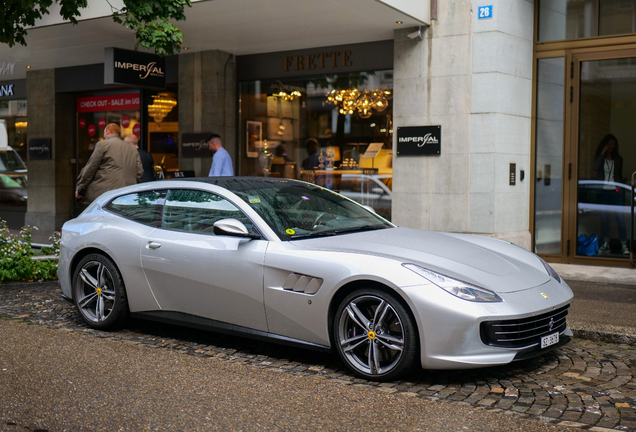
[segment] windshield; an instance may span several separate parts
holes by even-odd
[[[6,150],[0,150],[0,172],[7,172],[25,170],[27,169],[24,163],[18,154],[12,149]]]
[[[342,196],[327,189],[311,184],[294,181],[260,181],[255,180],[242,182],[239,188],[229,187],[232,191],[238,195],[256,211],[283,240],[293,240],[394,227],[391,223]]]
[[[22,175],[18,174],[16,175],[12,175],[0,174],[0,179],[6,188],[27,188],[27,179],[26,175]]]

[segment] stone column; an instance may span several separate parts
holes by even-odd
[[[224,146],[232,157],[235,171],[238,175],[238,163],[236,127],[236,79],[235,58],[230,54],[216,50],[179,55],[179,134],[204,132],[217,133],[221,136]],[[212,157],[187,159],[182,157],[180,147],[179,152],[179,166],[181,170],[194,170],[197,176],[207,176],[211,165]]]
[[[74,111],[75,113],[74,99],[71,95],[55,93],[55,70],[27,71],[27,97],[28,139],[37,138],[50,138],[52,142],[52,160],[28,160],[28,176],[29,180],[27,210],[25,221],[26,225],[37,226],[42,233],[47,234],[59,229],[71,216],[73,203],[73,180],[70,162],[73,149],[73,130],[75,123]]]
[[[424,40],[410,39],[406,36],[415,29],[398,30],[395,34],[394,69],[394,132],[401,126],[442,125],[442,147],[440,156],[397,156],[396,145],[397,133],[394,133],[394,168],[392,220],[399,225],[441,231],[478,233],[507,239],[526,248],[530,248],[529,207],[532,65],[533,2],[528,0],[493,0],[493,18],[478,21],[476,12],[479,2],[468,0],[438,1],[438,17],[425,32]],[[516,186],[509,186],[509,163],[516,163]],[[525,181],[520,181],[519,172],[525,170]]]
[[[471,72],[471,2],[466,0],[452,2],[438,1],[438,17],[425,32],[424,40],[407,38],[407,34],[414,32],[413,28],[396,31],[394,54],[394,121],[393,198],[392,219],[396,224],[415,228],[441,231],[468,232],[470,225],[470,116]],[[442,147],[440,156],[397,156],[396,142],[398,126],[441,125],[442,137]]]
[[[533,22],[534,6],[532,1],[522,0],[507,0],[494,3],[494,18],[478,20],[476,14],[473,18],[471,117],[471,171],[470,232],[491,234],[529,249],[531,245],[531,236],[529,231],[531,129],[533,46]],[[516,185],[510,186],[510,163],[516,164]],[[519,180],[522,169],[525,174],[525,180]],[[475,12],[479,3],[475,1],[473,5]]]

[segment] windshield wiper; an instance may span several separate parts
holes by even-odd
[[[388,228],[385,224],[376,224],[374,225],[366,225],[344,229],[338,230],[327,231],[323,231],[301,234],[295,234],[290,237],[292,240],[297,239],[317,237],[331,236],[356,232],[368,231],[381,229]]]
[[[320,232],[316,232],[301,234],[296,234],[291,236],[290,239],[294,240],[296,239],[309,238],[316,237],[333,236],[337,234],[337,232],[335,231],[318,231]]]
[[[386,225],[382,224],[377,224],[373,225],[366,225],[340,230],[336,230],[335,233],[338,234],[357,232],[375,230],[381,229],[388,228]]]

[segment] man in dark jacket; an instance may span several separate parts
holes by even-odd
[[[129,143],[136,147],[142,163],[144,172],[140,182],[147,182],[152,181],[156,179],[156,173],[154,169],[154,161],[152,155],[148,152],[138,146],[138,140],[137,136],[133,134],[130,134],[125,137],[124,141]]]

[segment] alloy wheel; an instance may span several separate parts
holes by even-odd
[[[400,317],[393,306],[386,300],[374,295],[362,295],[351,300],[340,312],[338,328],[338,340],[340,351],[347,362],[357,371],[365,375],[376,376],[386,375],[397,367],[404,352],[405,340],[405,333],[404,326]]]
[[[100,323],[108,319],[113,309],[115,301],[115,284],[112,275],[106,266],[102,263],[98,261],[88,261],[80,268],[77,292],[79,296],[77,300],[77,305],[83,316],[91,322]]]

